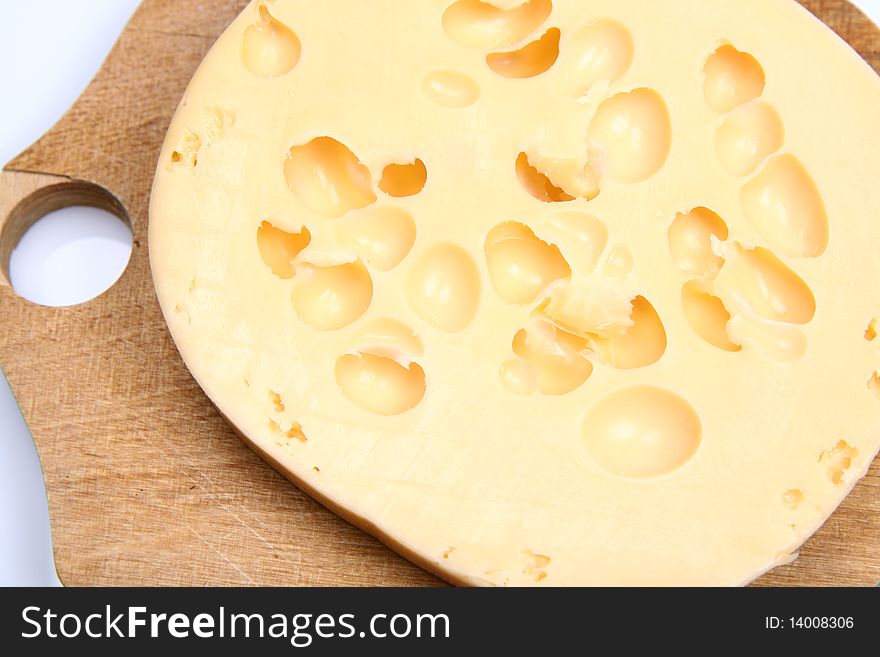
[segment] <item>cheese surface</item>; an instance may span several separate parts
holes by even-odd
[[[250,4],[213,47],[191,83],[170,128],[157,170],[150,210],[150,256],[158,297],[179,351],[210,399],[251,444],[308,490],[415,561],[456,583],[501,585],[737,585],[795,557],[797,549],[837,507],[880,449],[880,221],[880,79],[847,45],[792,0],[524,0],[274,0]]]

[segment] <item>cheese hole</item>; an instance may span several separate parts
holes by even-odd
[[[601,467],[613,474],[639,479],[659,476],[675,471],[692,459],[699,447],[702,437],[701,421],[691,404],[673,392],[653,386],[634,386],[615,391],[596,402],[587,412],[583,426],[583,443],[589,456]]]
[[[719,127],[716,133],[715,144],[717,156],[726,170],[734,176],[744,176],[753,172],[764,160],[782,147],[784,140],[784,128],[782,120],[774,108],[767,103],[755,102],[735,110]]]
[[[304,444],[308,442],[308,439],[304,432],[300,423],[294,421],[284,433],[285,438],[297,441]]]
[[[513,52],[493,53],[487,55],[486,60],[489,67],[496,73],[504,77],[518,79],[535,77],[549,70],[557,60],[559,53],[559,45],[561,33],[558,28],[550,28],[540,39],[527,44],[522,48]]]
[[[786,363],[794,362],[805,356],[807,349],[807,339],[802,329],[795,325],[765,321],[747,314],[740,314],[733,317],[727,327],[727,332],[734,343],[739,344],[752,343],[761,349],[768,357],[779,362]]]
[[[731,45],[724,45],[717,49],[708,59],[704,68],[704,96],[710,108],[719,113],[726,113],[758,97],[763,93],[765,84],[765,74],[759,62],[750,54],[741,52]]]
[[[301,320],[316,329],[326,331],[340,329],[352,323],[366,312],[372,300],[373,286],[371,278],[366,268],[360,261],[327,267],[311,265],[302,265],[298,270],[292,294],[293,306]]]
[[[794,257],[817,257],[826,250],[829,238],[829,224],[825,206],[815,182],[798,159],[792,155],[787,154],[776,157],[769,161],[760,173],[744,186],[741,195],[742,206],[748,219],[771,247],[786,255]]]
[[[880,399],[880,372],[874,372],[868,382],[868,389],[876,395]]]
[[[475,47],[504,47],[521,40],[536,30],[549,16],[552,10],[552,0],[527,0],[517,6],[507,9],[479,0],[458,0],[447,7],[442,16],[442,24],[445,31],[450,38],[463,45]]]
[[[272,390],[268,392],[269,399],[276,413],[283,413],[286,407],[283,402],[282,398],[280,394]]]
[[[470,106],[478,100],[480,95],[480,87],[473,79],[463,73],[447,70],[442,70],[429,73],[423,78],[422,87],[428,98],[438,105],[452,109],[460,109]]]
[[[424,370],[417,363],[411,363],[407,368],[390,358],[372,354],[345,354],[337,360],[335,368],[336,381],[342,392],[349,400],[364,410],[379,415],[388,416],[399,415],[415,407],[425,395],[426,385]]]
[[[513,222],[506,223],[517,225],[511,229],[504,223],[492,230],[486,240],[485,251],[490,278],[497,293],[507,302],[513,304],[524,304],[532,302],[551,282],[571,277],[571,269],[556,246],[539,239],[527,226]],[[498,239],[498,231],[506,233],[519,233],[518,236]]]
[[[362,260],[372,267],[380,271],[389,271],[397,266],[409,253],[416,239],[416,225],[411,215],[403,209],[387,206],[376,206],[365,209],[363,212],[344,217],[334,228],[335,235],[341,244],[355,251]]]
[[[634,305],[634,299],[628,290],[629,286],[603,275],[585,277],[575,276],[566,284],[549,287],[545,298],[534,314],[548,319],[564,330],[589,339],[594,353],[598,351],[597,342],[609,350],[614,346],[622,346],[621,342],[637,319],[643,322],[650,318],[653,324],[652,312],[641,312],[651,305],[641,299]]]
[[[326,136],[316,138],[304,145],[292,147],[284,163],[284,177],[291,191],[310,209],[325,216],[335,218],[353,210],[369,206],[377,200],[372,188],[371,174],[350,149],[335,139]]]
[[[628,92],[618,94],[604,101],[599,107],[590,125],[589,136],[592,151],[599,153],[600,169],[615,182],[634,183],[646,180],[658,172],[668,157],[671,145],[671,123],[666,103],[656,91],[644,87]]]
[[[530,156],[528,163],[549,180],[553,186],[562,191],[564,195],[558,199],[565,202],[569,197],[582,198],[588,201],[595,199],[599,194],[602,173],[597,163],[591,160],[591,153],[586,159],[575,157],[558,157],[535,155]]]
[[[303,431],[300,423],[295,421],[290,424],[288,429],[284,429],[275,420],[269,419],[266,426],[274,433],[283,438],[289,440],[296,440],[303,444],[307,443],[308,439]],[[282,446],[285,444],[278,441],[278,445]]]
[[[561,211],[549,216],[541,231],[557,244],[566,260],[573,269],[585,274],[594,271],[607,245],[608,239],[608,227],[603,221],[591,215],[574,211]]]
[[[502,241],[510,239],[517,239],[532,240],[537,238],[531,228],[521,222],[513,221],[506,221],[497,225],[490,230],[485,240],[485,247],[487,250],[492,248]]]
[[[698,276],[715,275],[725,261],[713,251],[712,237],[725,242],[729,236],[728,227],[722,218],[714,212],[704,207],[698,207],[685,214],[678,214],[670,227],[668,234],[668,242],[672,258],[681,271],[689,275]]]
[[[105,189],[86,182],[71,182],[50,186],[36,191],[16,205],[5,219],[0,218],[0,278],[8,281],[18,296],[41,306],[66,307],[81,304],[96,298],[111,288],[123,274],[131,258],[134,242],[127,213],[119,201]]]
[[[524,566],[525,572],[530,573],[537,570],[545,568],[551,563],[551,558],[545,555],[537,554],[530,550],[527,549],[522,552],[521,556]]]
[[[808,324],[815,315],[816,303],[814,296],[808,285],[793,271],[784,264],[777,256],[767,249],[759,247],[754,249],[746,249],[738,248],[738,256],[728,260],[718,280],[723,289],[731,290],[733,296],[744,300],[759,316],[769,320],[795,324]]]
[[[410,327],[396,320],[389,318],[380,318],[368,322],[358,333],[355,344],[360,352],[386,356],[393,358],[399,362],[407,362],[424,354],[424,348],[422,342]]]
[[[602,81],[615,82],[623,76],[632,64],[634,49],[633,39],[628,29],[616,21],[604,19],[581,27],[569,35],[563,40],[557,67],[557,87],[564,93],[577,98],[584,96],[595,83]]]
[[[682,302],[685,316],[692,329],[703,339],[710,344],[726,351],[735,352],[741,351],[742,347],[731,341],[727,331],[727,326],[732,317],[720,299],[704,291],[697,281],[691,281],[684,286],[682,292]]]
[[[296,271],[293,263],[296,258],[309,244],[311,240],[311,236],[307,228],[303,227],[299,233],[289,233],[273,226],[269,221],[263,221],[257,232],[257,243],[259,252],[263,261],[275,275],[282,279],[294,278]]]
[[[394,197],[405,197],[417,195],[423,190],[427,180],[427,169],[422,159],[417,159],[411,164],[390,164],[384,168],[382,177],[379,183],[379,188],[388,195]]]
[[[423,253],[410,271],[406,283],[406,293],[408,302],[415,313],[428,324],[443,331],[454,333],[464,330],[472,321],[476,313],[480,297],[480,275],[476,264],[468,252],[460,246],[450,243],[441,243],[433,246]]]
[[[783,495],[783,505],[787,508],[792,511],[796,510],[805,499],[804,493],[799,489],[789,489]]]
[[[537,373],[537,385],[542,393],[548,395],[563,395],[571,392],[579,387],[589,378],[593,371],[593,364],[581,353],[586,347],[586,341],[582,338],[562,330],[545,320],[531,323],[530,328],[522,329],[515,335],[512,346],[514,353],[532,366]]]
[[[565,202],[572,201],[575,197],[568,194],[561,188],[553,184],[549,177],[530,164],[528,155],[523,151],[516,159],[516,174],[521,185],[529,194],[538,200],[547,203]]]
[[[827,477],[833,484],[838,485],[842,484],[847,471],[851,468],[853,460],[858,456],[858,450],[854,447],[848,444],[846,440],[839,440],[832,449],[823,451],[819,458],[819,463],[825,468]]]
[[[631,325],[624,328],[591,335],[594,346],[607,364],[617,369],[635,369],[650,365],[658,361],[664,354],[667,346],[667,335],[662,322],[654,306],[644,296],[637,296],[632,303]]]
[[[247,28],[244,33],[241,54],[245,67],[253,74],[260,77],[277,77],[285,74],[294,68],[299,61],[301,53],[301,43],[296,34],[286,25],[272,17],[264,3],[258,4],[259,20]]]
[[[877,338],[878,334],[877,328],[878,326],[878,318],[873,318],[866,329],[864,335],[865,340],[871,342]]]
[[[516,394],[524,396],[533,394],[538,389],[538,373],[534,366],[522,359],[518,358],[506,360],[499,368],[499,375],[502,385],[510,391]]]
[[[535,553],[531,550],[526,549],[521,553],[522,573],[531,578],[537,583],[545,579],[547,575],[546,569],[550,564],[552,560],[549,556]]]
[[[172,151],[170,159],[173,166],[177,165],[191,168],[195,168],[198,163],[198,155],[202,144],[201,139],[197,134],[187,128],[183,134],[176,149]]]

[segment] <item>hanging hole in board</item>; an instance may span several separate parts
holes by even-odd
[[[0,265],[4,279],[20,297],[42,306],[65,307],[82,304],[99,296],[111,288],[124,272],[130,259],[133,242],[131,227],[127,212],[116,197],[100,186],[82,181],[73,181],[40,189],[24,199],[12,210],[0,234]]]

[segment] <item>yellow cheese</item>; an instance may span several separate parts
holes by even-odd
[[[428,568],[457,583],[502,585],[741,584],[794,557],[798,546],[824,522],[867,468],[880,446],[880,256],[880,120],[880,80],[851,49],[792,0],[493,0],[269,0],[250,4],[210,51],[179,107],[160,157],[151,205],[150,254],[159,299],[182,357],[211,399],[246,439],[308,490]]]

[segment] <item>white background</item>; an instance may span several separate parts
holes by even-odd
[[[46,131],[74,101],[89,82],[137,5],[139,0],[0,0],[0,129],[0,164],[8,161]],[[130,249],[130,235],[118,220],[89,211],[68,211],[68,215],[37,224],[20,244],[11,262],[13,281],[23,296],[50,305],[67,305],[89,299],[112,284],[125,266]],[[52,562],[48,515],[39,464],[34,446],[5,380],[0,376],[0,585],[44,585],[57,583]],[[855,1],[880,24],[880,0],[859,0]],[[11,321],[0,315],[0,322]]]

